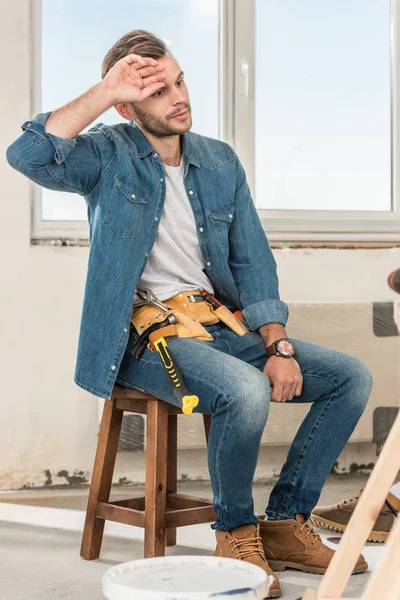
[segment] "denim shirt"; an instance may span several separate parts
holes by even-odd
[[[7,160],[11,166],[41,186],[54,190],[78,193],[84,197],[87,205],[90,247],[74,378],[75,384],[99,397],[110,400],[115,380],[133,327],[130,321],[135,290],[153,246],[162,214],[165,197],[165,173],[161,158],[133,121],[109,126],[101,123],[72,139],[64,139],[45,132],[45,124],[51,110],[22,124],[23,133],[7,148]],[[243,167],[232,147],[222,141],[187,132],[183,136],[184,185],[193,210],[206,274],[213,285],[216,297],[230,308],[240,309],[245,323],[253,332],[266,323],[277,322],[286,325],[289,307],[279,298],[276,264],[251,196]]]

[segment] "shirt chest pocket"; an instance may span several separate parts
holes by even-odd
[[[229,202],[217,206],[208,210],[208,214],[221,252],[223,254],[229,254],[229,238],[228,236],[230,225],[234,217],[234,202]]]
[[[105,227],[117,238],[137,238],[142,224],[144,214],[148,201],[148,194],[144,193],[132,180],[116,176],[107,205],[102,222]]]

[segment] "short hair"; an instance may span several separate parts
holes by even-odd
[[[125,35],[117,41],[107,53],[102,63],[102,70],[101,77],[103,79],[111,68],[121,59],[131,54],[136,54],[143,57],[147,57],[157,59],[171,53],[168,48],[167,44],[161,39],[149,31],[143,30],[133,30]]]

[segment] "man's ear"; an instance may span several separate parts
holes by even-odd
[[[131,120],[135,120],[136,116],[134,108],[132,103],[117,103],[114,107],[119,114],[124,118],[130,121]]]

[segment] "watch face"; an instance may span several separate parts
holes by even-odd
[[[285,356],[289,356],[293,354],[294,353],[294,349],[292,344],[291,343],[291,342],[285,340],[281,340],[276,344],[276,348],[278,352]]]

